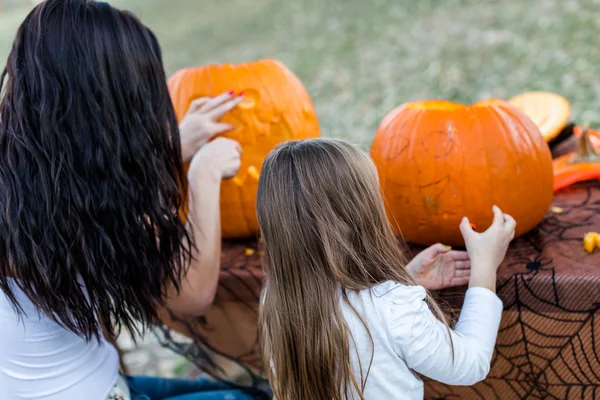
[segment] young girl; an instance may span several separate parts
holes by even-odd
[[[502,303],[495,294],[496,272],[514,235],[515,220],[494,207],[494,223],[485,233],[475,233],[465,217],[460,226],[471,262],[470,282],[460,318],[454,331],[450,329],[440,309],[417,282],[419,270],[411,276],[405,269],[405,259],[386,217],[375,168],[367,155],[343,141],[316,139],[288,142],[278,147],[265,159],[260,178],[257,205],[258,216],[266,249],[266,270],[267,278],[259,324],[264,360],[271,367],[268,373],[277,400],[406,399],[423,400],[424,385],[415,373],[452,385],[471,385],[485,378],[489,370],[502,310]]]

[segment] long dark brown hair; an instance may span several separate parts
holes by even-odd
[[[364,389],[368,376],[354,376],[350,360],[350,344],[352,339],[340,308],[340,295],[348,303],[347,293],[360,291],[389,280],[408,285],[415,284],[404,268],[407,258],[393,233],[385,212],[375,168],[368,156],[355,147],[343,141],[324,139],[312,139],[303,141],[292,141],[281,145],[266,158],[261,171],[257,203],[258,216],[265,245],[265,267],[267,279],[259,321],[259,333],[263,357],[275,395],[278,400],[342,400],[354,395],[364,400]],[[430,306],[442,321],[446,320],[438,305],[429,298]]]
[[[191,243],[177,211],[182,202],[185,178],[182,167],[178,127],[168,91],[158,42],[154,34],[132,14],[115,9],[107,3],[83,0],[46,0],[32,10],[19,28],[0,81],[0,287],[18,312],[22,310],[16,298],[14,281],[38,309],[73,332],[86,338],[100,337],[99,316],[111,335],[122,325],[134,331],[156,319],[156,304],[162,302],[164,285],[173,282],[176,287],[188,262],[190,252],[186,243]]]

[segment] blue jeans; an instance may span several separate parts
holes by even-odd
[[[154,377],[136,376],[132,377],[126,377],[127,382],[131,391],[132,400],[254,400],[252,397],[223,383],[205,378],[193,379],[174,379]]]

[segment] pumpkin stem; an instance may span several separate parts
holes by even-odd
[[[578,141],[578,147],[573,157],[569,160],[568,164],[594,163],[600,161],[600,155],[595,149],[590,139],[589,132],[589,127],[585,126]]]

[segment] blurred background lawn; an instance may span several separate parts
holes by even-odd
[[[440,98],[469,103],[488,97],[506,98],[527,90],[550,90],[566,96],[573,104],[573,118],[581,122],[600,122],[600,0],[333,0],[113,0],[112,4],[134,11],[158,36],[162,44],[167,72],[171,74],[179,68],[209,63],[246,61],[266,57],[277,58],[290,67],[304,82],[315,102],[325,135],[347,138],[368,148],[379,122],[388,111],[405,101],[429,98]],[[31,7],[31,1],[13,0],[18,5],[10,11],[0,11],[0,64],[4,62],[17,26]]]

